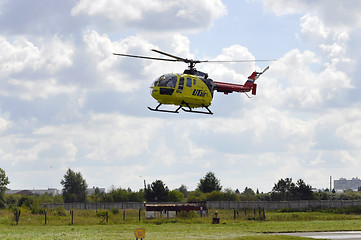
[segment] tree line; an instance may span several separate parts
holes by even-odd
[[[89,196],[87,192],[88,185],[80,172],[75,172],[69,168],[60,182],[63,187],[61,196],[52,196],[47,194],[35,196],[26,196],[5,194],[7,188],[6,187],[10,182],[3,169],[0,168],[0,207],[13,206],[24,206],[36,212],[40,203],[59,203],[82,202],[94,203],[109,202],[187,202],[210,201],[281,201],[304,200],[351,200],[361,199],[361,192],[346,191],[342,194],[333,193],[328,190],[315,192],[312,191],[312,187],[300,179],[295,182],[290,178],[280,179],[273,187],[271,192],[267,193],[261,193],[252,189],[247,187],[242,191],[222,188],[220,181],[213,172],[208,172],[204,177],[200,179],[196,189],[190,192],[184,184],[178,188],[170,190],[162,180],[156,180],[150,184],[147,184],[144,188],[137,191],[133,191],[129,188],[127,189],[114,187],[107,192],[103,192],[98,188]]]

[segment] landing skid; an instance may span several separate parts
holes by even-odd
[[[212,115],[213,113],[208,107],[202,104],[202,108],[203,107],[207,109],[207,112],[202,111],[198,111],[192,110],[192,109],[189,105],[189,104],[183,101],[182,104],[186,105],[188,109],[184,108],[181,106],[179,106],[176,110],[172,111],[173,110],[167,110],[159,109],[159,107],[163,104],[159,103],[156,108],[154,108],[148,107],[149,110],[154,111],[162,112],[173,113],[179,113],[180,108],[181,109],[186,112],[195,113],[208,114]]]
[[[173,113],[179,113],[179,109],[182,107],[180,105],[176,110],[172,111],[173,110],[166,110],[160,109],[158,108],[162,105],[160,102],[156,108],[152,108],[148,107],[149,110],[154,111],[162,112]]]
[[[192,110],[192,109],[189,105],[188,103],[184,102],[182,103],[185,104],[188,108],[189,109],[182,108],[183,111],[193,113],[209,114],[212,115],[213,113],[208,107],[202,104],[202,108],[203,107],[207,109],[207,112],[200,111],[196,111]]]

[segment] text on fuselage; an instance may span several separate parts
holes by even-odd
[[[206,92],[202,90],[198,89],[194,89],[193,93],[192,94],[192,95],[197,96],[204,97],[206,94]]]

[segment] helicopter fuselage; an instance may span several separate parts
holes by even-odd
[[[151,87],[151,94],[153,98],[157,100],[161,104],[168,104],[175,105],[192,108],[206,107],[210,106],[213,98],[214,85],[212,79],[206,79],[199,77],[195,75],[187,74],[175,74],[166,74],[161,76],[155,80]]]

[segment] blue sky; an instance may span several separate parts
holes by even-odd
[[[68,168],[81,172],[89,186],[131,188],[135,190],[142,188],[144,179],[149,183],[161,179],[171,190],[185,184],[190,191],[196,188],[200,178],[211,170],[219,178],[223,187],[242,190],[247,187],[268,193],[280,178],[302,179],[315,188],[329,188],[329,179],[360,177],[361,123],[359,67],[360,63],[360,1],[321,0],[311,1],[261,0],[236,1],[206,0],[193,1],[137,0],[130,1],[102,0],[33,1],[7,0],[0,4],[0,132],[0,165],[9,177],[11,189],[61,187],[60,181]],[[197,69],[208,72],[211,79],[242,84],[251,72],[270,65],[270,69],[258,80],[258,94],[250,100],[243,94],[226,95],[215,93],[211,108],[215,115],[209,116],[183,113],[177,114],[165,114],[148,111],[147,107],[158,105],[150,95],[149,85],[163,73],[182,71],[187,66],[182,63],[173,63],[115,57],[113,52],[143,55],[157,57],[154,48],[183,57],[203,60],[278,59],[270,63],[198,64]]]

